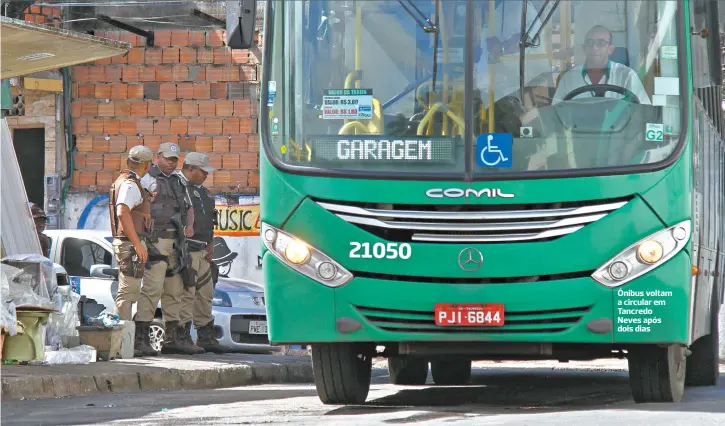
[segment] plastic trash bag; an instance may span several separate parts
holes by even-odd
[[[32,281],[33,289],[39,296],[51,299],[57,292],[58,285],[55,270],[55,264],[49,259],[39,254],[26,254],[24,255],[16,255],[8,256],[2,259],[2,263],[19,268],[23,269],[33,276],[34,280]]]
[[[70,349],[66,348],[52,351],[46,351],[44,360],[49,364],[87,364],[91,362],[95,362],[96,356],[96,350],[92,346],[86,345],[81,345]]]
[[[0,326],[7,330],[7,331],[10,336],[14,336],[17,334],[16,329],[17,323],[17,319],[15,305],[12,301],[8,303],[1,303],[0,310]]]
[[[105,312],[95,317],[89,317],[88,315],[84,315],[83,322],[83,326],[96,326],[106,328],[112,328],[120,324],[120,320],[117,314],[107,313],[109,312]]]
[[[76,327],[80,325],[77,307],[81,296],[73,292],[68,292],[67,296],[61,293],[56,294],[56,298],[60,303],[60,308],[58,313],[52,313],[49,317],[46,327],[46,331],[45,344],[55,350],[68,346],[64,343],[70,337],[78,336],[79,334]]]
[[[15,303],[11,300],[6,300],[10,292],[9,281],[5,274],[0,273],[0,295],[2,296],[2,300],[0,300],[0,327],[7,329],[10,336],[14,336],[16,333],[17,318],[15,308]]]
[[[58,293],[57,280],[54,271],[54,264],[48,259],[37,254],[30,255],[18,255],[5,257],[0,264],[0,273],[8,282],[9,287],[8,293],[2,295],[5,302],[12,300],[17,307],[24,306],[39,306],[52,309],[57,309],[57,301],[53,304],[54,296]]]

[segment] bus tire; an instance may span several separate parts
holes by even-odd
[[[690,347],[691,353],[688,357],[686,373],[686,386],[717,386],[719,374],[719,299],[717,291],[713,293],[711,305],[711,329],[710,333],[697,339]]]
[[[426,382],[428,374],[428,361],[421,358],[392,356],[388,358],[388,367],[390,383],[397,385],[422,385]]]
[[[685,348],[680,345],[670,345],[666,348],[655,345],[647,346],[643,346],[630,349],[628,354],[629,376],[629,382],[634,401],[638,403],[667,402],[679,403],[684,395],[685,375],[687,361],[685,355]]]
[[[312,357],[313,371],[316,388],[320,400],[325,404],[359,404],[364,403],[369,392],[372,368],[372,354],[363,352],[358,344],[351,343],[325,343],[312,345]]]
[[[471,376],[471,360],[436,360],[431,362],[431,373],[433,380],[436,385],[446,386],[465,385],[469,383]]]

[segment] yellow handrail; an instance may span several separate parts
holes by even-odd
[[[367,127],[359,121],[351,121],[346,123],[345,123],[339,131],[338,134],[340,135],[347,134],[349,133],[345,133],[351,128],[357,128],[363,132],[363,133],[367,133]]]
[[[433,105],[420,122],[418,126],[417,133],[419,135],[423,135],[424,130],[425,126],[431,119],[434,114],[440,110],[446,114],[446,116],[451,118],[458,126],[459,132],[462,134],[465,128],[465,123],[463,119],[459,116],[453,112],[444,104],[439,102]]]

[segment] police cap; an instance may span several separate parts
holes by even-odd
[[[147,147],[143,145],[138,145],[131,148],[128,153],[128,158],[134,160],[138,162],[151,162],[153,159],[153,154],[151,150]]]

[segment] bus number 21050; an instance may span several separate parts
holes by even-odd
[[[373,258],[382,259],[395,259],[399,258],[405,260],[409,259],[411,256],[411,246],[407,243],[384,243],[378,242],[373,244],[367,243],[351,242],[350,244],[352,248],[349,253],[349,258],[358,258],[369,259]]]

